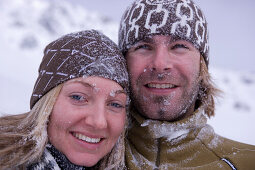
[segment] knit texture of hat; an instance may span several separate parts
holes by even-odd
[[[208,65],[209,61],[208,55],[209,51],[208,34],[207,23],[202,11],[192,0],[135,0],[127,9],[122,17],[120,24],[119,35],[119,46],[122,52],[126,52],[132,45],[148,36],[153,35],[166,35],[170,36],[176,40],[179,39],[186,40],[192,43],[200,52],[204,58],[207,65]]]
[[[107,37],[101,33],[97,31],[93,30],[88,30],[75,33],[68,34],[58,39],[47,45],[44,51],[44,56],[40,65],[39,70],[39,75],[35,84],[33,92],[30,101],[30,108],[32,108],[38,100],[50,90],[58,85],[71,79],[80,77],[97,76],[113,80],[120,84],[127,93],[128,91],[128,76],[126,64],[125,60],[122,54],[118,48],[116,44]]]

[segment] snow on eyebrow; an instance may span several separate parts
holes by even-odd
[[[116,96],[116,92],[113,90],[112,90],[109,95],[112,97],[115,97]]]
[[[111,90],[110,94],[108,94],[112,97],[115,97],[117,93],[118,94],[125,94],[126,96],[126,92],[123,90]]]
[[[92,83],[91,86],[93,90],[93,92],[97,93],[98,92],[102,89],[97,87],[96,88],[97,84],[96,83]]]

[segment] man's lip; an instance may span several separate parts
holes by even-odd
[[[150,83],[144,84],[146,85],[144,86],[150,89],[172,89],[178,87],[177,85],[170,83],[157,83],[154,82]]]

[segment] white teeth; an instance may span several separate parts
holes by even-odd
[[[89,143],[99,143],[101,139],[99,138],[91,138],[81,134],[77,133],[73,133],[74,136],[79,139],[85,141]]]
[[[163,89],[167,89],[172,88],[175,86],[172,84],[148,84],[148,87],[151,88]]]

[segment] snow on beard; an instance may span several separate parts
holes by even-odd
[[[199,81],[199,73],[196,75],[190,75],[195,78],[188,85],[188,80],[183,75],[172,72],[168,72],[160,73],[151,69],[144,69],[144,72],[140,75],[135,83],[137,87],[134,90],[133,85],[131,88],[132,94],[131,96],[134,104],[140,113],[147,118],[161,120],[173,121],[181,118],[185,116],[193,107],[198,95],[199,91],[200,82]],[[170,82],[174,84],[182,84],[182,91],[181,96],[177,96],[176,91],[172,92],[168,95],[159,95],[151,94],[149,95],[143,91],[141,87],[149,82],[154,82],[152,81],[161,82]]]

